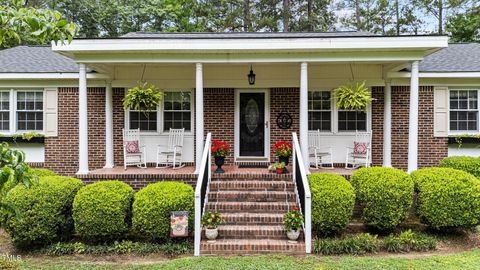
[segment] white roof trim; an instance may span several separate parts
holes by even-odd
[[[419,75],[420,78],[480,78],[480,72],[420,72]],[[411,75],[410,72],[390,72],[386,74],[388,78],[410,78]]]
[[[180,38],[176,39],[80,39],[74,40],[69,44],[58,44],[52,43],[52,47],[53,51],[67,53],[97,52],[116,51],[124,52],[129,51],[165,51],[171,52],[188,51],[220,52],[251,51],[270,51],[274,50],[291,51],[344,50],[382,50],[380,49],[389,50],[395,49],[403,50],[434,49],[448,47],[448,37],[444,36],[403,36],[398,37],[354,37],[330,38],[326,37],[318,38],[285,38],[273,39],[269,38],[241,39],[184,39]]]
[[[79,79],[79,73],[0,73],[0,79],[5,80],[25,80],[46,79]],[[87,79],[108,79],[109,77],[108,75],[95,73],[87,73]]]

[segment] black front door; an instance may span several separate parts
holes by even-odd
[[[261,157],[265,156],[265,115],[265,93],[240,93],[240,135],[239,148],[240,156],[257,157]]]

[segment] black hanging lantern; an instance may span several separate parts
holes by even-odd
[[[255,84],[255,80],[256,74],[253,72],[252,67],[252,65],[249,73],[248,76],[247,74],[248,78],[249,85],[253,85]]]

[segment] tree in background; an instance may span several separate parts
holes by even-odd
[[[336,29],[335,23],[336,21],[336,17],[334,12],[335,8],[334,4],[332,0],[309,0],[307,1],[300,1],[298,6],[298,10],[296,16],[298,19],[294,21],[291,25],[292,31],[307,31],[311,32],[318,31],[324,32],[328,31],[332,31]]]
[[[455,42],[480,42],[480,6],[476,6],[464,13],[458,14],[449,18],[448,22],[446,26],[446,30],[451,33],[451,40]]]
[[[412,0],[414,5],[418,6],[436,19],[437,23],[437,29],[436,33],[442,35],[444,34],[444,25],[450,15],[455,14],[458,10],[458,9],[471,4],[479,0]]]
[[[55,42],[68,40],[70,42],[75,34],[76,28],[74,24],[62,17],[61,13],[49,9],[37,8],[26,6],[24,2],[20,0],[13,0],[11,1],[2,1],[0,7],[0,48],[6,48],[20,44],[47,44],[53,40]]]

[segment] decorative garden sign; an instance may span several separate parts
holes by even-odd
[[[170,237],[188,237],[188,211],[175,211],[171,212],[171,226]]]

